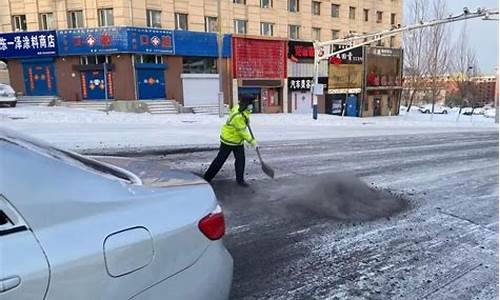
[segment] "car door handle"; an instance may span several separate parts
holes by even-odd
[[[0,280],[0,293],[10,290],[17,287],[21,282],[21,280],[19,276],[13,276],[11,277],[5,278]]]

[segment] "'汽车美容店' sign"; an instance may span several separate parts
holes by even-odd
[[[0,58],[12,58],[35,57],[57,56],[58,50],[57,36],[55,31],[38,31],[36,32],[26,32],[4,33],[0,34]]]
[[[314,85],[314,81],[313,77],[289,77],[288,80],[288,89],[292,91],[307,91],[312,89],[310,88]],[[322,84],[325,86],[327,85],[328,79],[327,77],[319,77],[318,79],[318,83]]]

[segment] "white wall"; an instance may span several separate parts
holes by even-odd
[[[183,85],[183,98],[184,106],[188,107],[206,105],[218,105],[219,79],[218,74],[181,74],[182,81]]]

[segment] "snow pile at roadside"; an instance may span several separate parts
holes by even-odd
[[[138,150],[189,147],[217,147],[220,127],[225,120],[215,115],[198,115],[190,114],[168,115],[157,115],[111,112],[107,114],[103,112],[61,107],[17,107],[0,109],[0,125],[32,135],[62,147],[80,151],[101,151],[132,148]],[[259,142],[289,140],[408,134],[429,134],[435,132],[449,132],[481,130],[499,130],[493,119],[480,116],[461,116],[457,123],[457,114],[441,115],[428,115],[417,112],[411,112],[407,115],[388,117],[360,118],[343,117],[319,114],[318,120],[313,120],[310,115],[288,114],[256,114],[252,116],[252,126]]]

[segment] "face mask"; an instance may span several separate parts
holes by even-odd
[[[246,110],[249,111],[253,111],[253,105],[251,104],[247,106]]]

